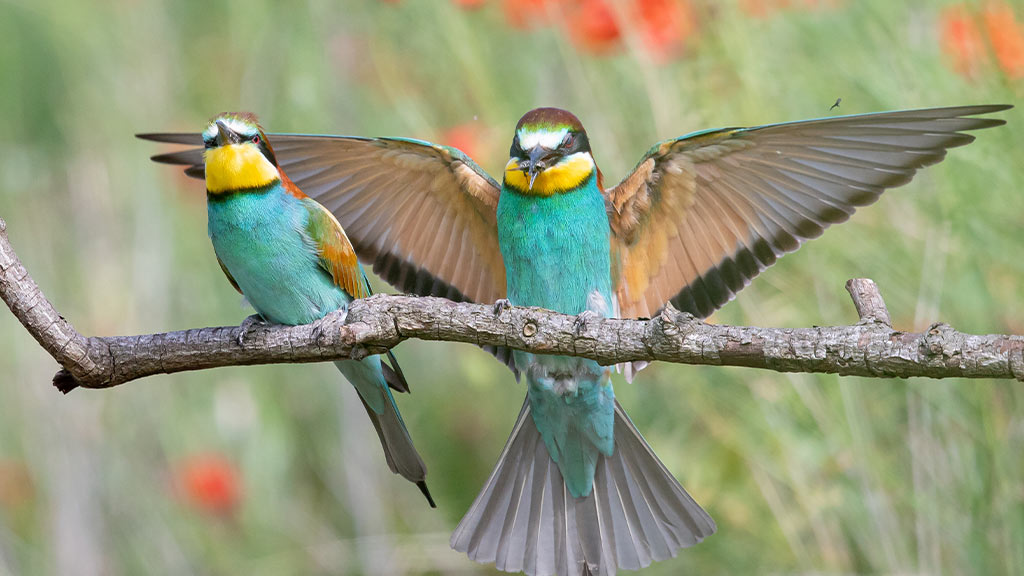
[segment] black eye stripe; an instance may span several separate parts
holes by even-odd
[[[261,137],[258,146],[258,148],[265,157],[275,166],[277,166],[277,162],[276,157],[272,150],[268,147],[266,140]]]
[[[585,132],[578,132],[573,135],[573,140],[570,151],[574,153],[589,150],[589,141]]]
[[[525,154],[521,146],[518,134],[514,136],[513,142],[510,149],[510,157],[517,157],[521,158],[525,156]]]

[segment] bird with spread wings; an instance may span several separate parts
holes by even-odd
[[[975,140],[967,131],[1003,125],[1005,120],[980,116],[1012,108],[1006,105],[979,105],[864,114],[750,127],[707,130],[657,143],[643,157],[630,174],[616,186],[604,189],[610,225],[614,289],[620,317],[650,317],[667,302],[702,319],[729,301],[761,271],[833,224],[847,220],[857,208],[873,203],[886,190],[909,182],[918,169],[943,160],[947,150]],[[289,134],[271,134],[280,165],[303,191],[330,210],[348,233],[360,260],[400,291],[489,304],[506,297],[505,270],[497,241],[496,210],[502,185],[456,148],[413,139]],[[202,147],[153,156],[156,162],[185,165],[187,175],[203,178]],[[139,138],[177,144],[202,145],[200,134],[140,134]]]

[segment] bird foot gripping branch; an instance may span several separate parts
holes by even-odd
[[[328,334],[328,330],[333,326],[340,326],[345,324],[347,320],[349,311],[349,305],[345,304],[340,308],[329,313],[322,318],[315,321],[311,324],[314,338],[317,342],[321,342],[324,337]]]
[[[239,346],[245,346],[246,340],[253,328],[267,324],[265,320],[258,314],[254,314],[245,318],[239,327],[239,333],[237,337],[237,342]]]
[[[508,309],[511,305],[508,299],[500,298],[494,302],[493,307],[493,313],[495,317],[500,317],[503,312]]]

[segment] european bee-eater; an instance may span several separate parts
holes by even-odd
[[[370,287],[355,252],[341,225],[328,210],[302,192],[278,165],[273,147],[251,113],[230,113],[216,117],[203,133],[208,213],[208,231],[219,263],[234,288],[243,294],[265,322],[290,325],[308,324],[347,306],[353,299],[370,296]],[[417,485],[433,508],[433,501],[425,483],[426,467],[414,446],[388,386],[407,393],[409,387],[394,357],[389,354],[390,366],[376,355],[360,360],[337,361],[336,366],[354,387],[378,433],[389,468]]]
[[[703,131],[655,144],[617,187],[605,188],[582,123],[569,112],[545,107],[528,112],[517,125],[501,185],[458,150],[415,140],[293,135],[275,136],[281,162],[306,191],[332,211],[349,231],[358,256],[401,290],[465,300],[541,306],[580,316],[649,317],[667,302],[702,319],[724,304],[776,259],[876,200],[884,190],[907,183],[920,168],[943,160],[947,149],[973,141],[965,131],[1003,125],[1003,120],[976,117],[1010,108],[993,105],[914,110],[840,117],[754,127]],[[716,525],[667,471],[615,401],[608,369],[588,360],[514,352],[513,365],[527,376],[527,399],[494,472],[453,535],[452,546],[480,562],[494,562],[499,569],[537,574],[614,574],[618,568],[637,569],[671,556],[713,533]],[[196,150],[154,156],[157,161],[192,165],[187,171],[201,173]],[[160,142],[195,143],[195,135],[149,135]]]

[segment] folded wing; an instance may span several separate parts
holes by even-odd
[[[320,266],[332,277],[334,284],[341,288],[353,299],[364,298],[370,295],[369,286],[350,241],[334,216],[321,205],[311,199],[307,198],[302,200],[309,214],[306,231],[311,247],[318,254]]]

